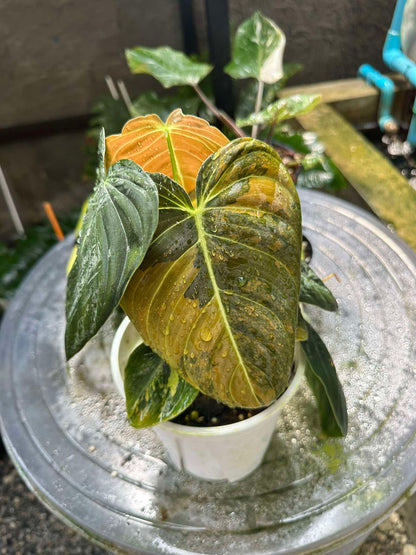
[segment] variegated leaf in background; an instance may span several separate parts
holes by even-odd
[[[250,114],[248,117],[237,120],[237,124],[242,127],[252,125],[278,124],[286,120],[305,114],[314,108],[321,101],[321,96],[316,94],[299,94],[277,100],[259,112]]]
[[[151,175],[159,190],[159,225],[144,261],[131,280],[121,302],[123,308],[149,346],[192,385],[204,393],[230,406],[257,407],[268,405],[286,389],[291,372],[297,321],[300,279],[301,220],[300,205],[296,190],[278,155],[265,143],[244,137],[226,145],[203,164],[196,181],[196,207],[192,203],[186,191],[168,177],[158,174]]]
[[[282,78],[283,74],[283,65],[282,61],[286,40],[285,34],[274,22],[257,11],[240,25],[235,36],[232,51],[232,61],[223,69],[232,77],[236,79],[249,78],[254,78],[265,83],[272,84]]]

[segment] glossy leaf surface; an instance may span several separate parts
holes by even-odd
[[[141,262],[147,250],[158,222],[158,195],[155,183],[138,165],[129,160],[122,160],[111,167],[106,176],[100,170],[99,179],[89,202],[80,233],[78,250],[76,258],[68,277],[66,304],[66,314],[67,324],[65,336],[65,344],[67,359],[76,354],[104,323],[120,300],[129,280]]]
[[[196,85],[212,71],[212,66],[208,64],[193,61],[183,53],[166,46],[157,48],[147,48],[139,47],[126,50],[126,57],[131,72],[139,74],[143,73],[152,75],[166,88],[183,85]]]
[[[283,77],[283,66],[282,62],[284,49],[286,42],[285,36],[281,29],[271,20],[263,16],[260,12],[256,12],[255,14],[240,25],[235,36],[232,51],[232,60],[224,69],[230,76],[236,79],[247,78],[252,77],[269,84],[274,83]]]
[[[348,427],[348,419],[346,402],[342,387],[337,375],[335,366],[329,353],[324,343],[320,337],[310,324],[306,322],[308,333],[308,339],[300,344],[307,358],[306,376],[316,398],[322,427],[323,431],[330,436],[337,437],[346,436]]]
[[[289,97],[283,98],[271,104],[264,109],[256,113],[253,113],[246,118],[237,120],[238,126],[260,125],[276,123],[276,124],[288,119],[302,115],[313,109],[320,101],[320,95],[299,94]]]
[[[130,424],[138,428],[151,426],[175,417],[185,410],[194,400],[198,394],[197,390],[180,377],[177,371],[172,369],[155,353],[148,346],[141,344],[130,355],[124,374],[124,381],[127,413]]]
[[[159,188],[160,216],[159,226],[145,259],[131,280],[121,303],[123,308],[149,346],[196,388],[230,406],[253,407],[268,405],[283,392],[287,385],[292,365],[298,308],[300,277],[301,223],[300,206],[296,190],[278,155],[267,144],[245,137],[224,146],[204,163],[197,177],[195,208],[184,189],[165,176],[151,174]]]
[[[332,311],[336,311],[338,307],[337,301],[332,293],[323,282],[306,262],[302,261],[301,266],[301,275],[300,302],[315,305],[325,310]]]
[[[207,157],[229,142],[225,135],[202,119],[194,116],[185,115],[179,109],[172,112],[165,123],[156,114],[132,119],[123,128],[121,134],[107,137],[106,165],[108,167],[120,159],[130,159],[137,163],[147,172],[159,172],[173,179],[189,192],[195,189],[196,177],[201,166]]]

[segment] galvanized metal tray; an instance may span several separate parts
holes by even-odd
[[[71,238],[56,246],[31,272],[8,309],[2,326],[0,342],[0,413],[2,434],[9,452],[26,483],[55,514],[105,548],[127,553],[208,554],[265,554],[329,552],[347,553],[385,514],[409,495],[416,480],[416,255],[371,215],[346,203],[319,193],[301,191],[305,234],[313,245],[312,265],[321,277],[334,273],[338,276],[327,282],[339,301],[339,314],[310,309],[309,314],[333,355],[346,395],[351,422],[346,440],[322,439],[313,398],[304,383],[278,424],[272,444],[260,469],[240,483],[206,483],[171,469],[163,448],[151,430],[137,431],[127,425],[123,404],[110,379],[109,350],[119,315],[115,315],[98,337],[67,365],[63,345],[64,323],[65,266],[72,244]]]

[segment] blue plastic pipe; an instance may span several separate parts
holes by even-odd
[[[378,111],[378,121],[380,128],[384,131],[398,128],[397,124],[392,116],[392,109],[394,94],[394,84],[392,80],[386,76],[385,76],[368,64],[362,64],[358,71],[358,75],[365,79],[367,83],[376,87],[380,90],[380,99]]]
[[[408,133],[407,140],[412,147],[416,147],[416,98],[413,107],[413,114]]]
[[[411,60],[402,52],[400,35],[404,9],[406,4],[406,0],[398,0],[395,9],[391,26],[387,34],[385,44],[383,50],[383,59],[387,66],[393,70],[398,71],[406,77],[412,85],[416,87],[416,64]],[[416,100],[413,109],[413,115],[407,139],[412,146],[416,147]]]

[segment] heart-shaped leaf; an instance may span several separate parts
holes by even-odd
[[[174,370],[146,345],[141,344],[131,354],[124,372],[124,382],[126,398],[126,406],[128,418],[131,425],[139,428],[151,426],[173,418],[178,415],[191,405],[199,392],[179,376],[178,372]]]
[[[329,353],[324,343],[320,337],[310,324],[306,322],[308,334],[307,340],[301,343],[307,361],[306,372],[307,378],[316,398],[323,431],[329,436],[337,437],[346,436],[348,428],[348,418],[346,402],[342,387],[337,375],[335,366]]]
[[[98,173],[99,179],[89,202],[80,233],[78,251],[68,278],[66,304],[66,315],[67,323],[65,337],[65,346],[68,359],[78,352],[93,335],[99,330],[120,300],[129,280],[143,259],[158,223],[158,195],[157,188],[150,176],[143,171],[136,163],[129,160],[122,160],[111,166],[107,174]]]
[[[196,85],[210,73],[212,66],[208,64],[193,61],[184,54],[169,47],[164,46],[157,48],[148,48],[138,47],[131,49],[127,49],[125,52],[128,64],[132,73],[141,74],[143,73],[152,75],[166,88],[183,85]]]
[[[292,366],[298,310],[300,278],[301,222],[300,205],[296,190],[278,155],[267,144],[244,137],[224,146],[203,164],[197,178],[195,208],[184,189],[164,175],[151,175],[159,189],[160,215],[159,226],[145,259],[131,280],[121,302],[123,308],[149,346],[192,385],[204,393],[230,406],[253,407],[268,405],[282,393],[287,386]]]
[[[258,10],[254,15],[242,23],[239,27],[235,36],[232,51],[232,60],[224,69],[230,76],[236,79],[247,78],[255,78],[269,84],[274,83],[283,77],[283,66],[282,62],[286,39],[284,34],[280,28],[271,20],[265,17]]]
[[[300,298],[300,302],[315,305],[325,310],[331,311],[335,311],[339,308],[336,300],[332,293],[306,262],[302,261],[301,266],[301,277]]]
[[[269,105],[265,109],[255,113],[253,113],[246,118],[237,120],[237,125],[242,126],[273,124],[271,123],[277,124],[285,120],[305,114],[314,108],[320,101],[320,95],[299,94],[289,97],[283,98]]]
[[[135,118],[126,123],[121,134],[107,137],[106,142],[106,163],[108,167],[118,160],[129,159],[139,164],[145,171],[162,173],[173,179],[181,185],[189,192],[195,189],[196,177],[201,166],[207,157],[229,142],[227,138],[217,129],[211,126],[204,120],[194,116],[185,115],[178,109],[172,112],[165,123],[156,115]]]

